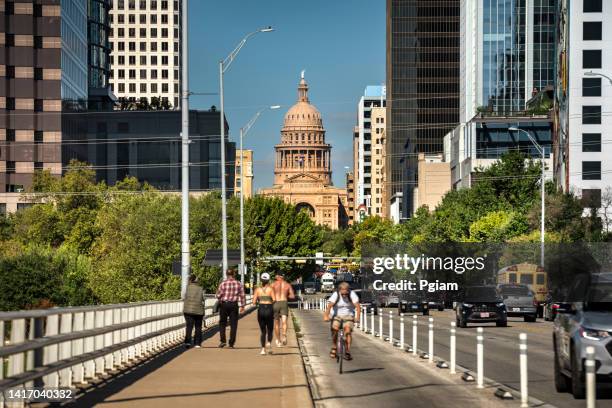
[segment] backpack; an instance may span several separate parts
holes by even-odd
[[[341,297],[341,296],[338,289],[335,293],[337,294],[337,300],[333,303],[332,307],[334,317],[337,313],[336,304],[340,301]],[[353,294],[353,290],[349,290],[348,297],[348,299],[350,303],[354,308],[355,306],[355,305],[352,300],[351,295]]]

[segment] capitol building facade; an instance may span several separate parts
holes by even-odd
[[[317,108],[310,103],[308,96],[308,85],[303,75],[298,86],[298,101],[285,114],[280,143],[275,146],[274,186],[260,190],[261,195],[281,198],[286,202],[294,205],[300,210],[307,211],[313,221],[320,225],[326,226],[332,229],[337,229],[346,225],[349,219],[346,211],[348,198],[346,189],[333,186],[331,178],[331,146],[325,142],[325,130],[323,126],[321,115]]]

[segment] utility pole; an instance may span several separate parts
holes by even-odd
[[[182,0],[181,11],[181,32],[182,40],[181,77],[182,83],[181,126],[182,124],[181,133],[182,144],[181,153],[182,158],[181,171],[182,200],[181,225],[181,297],[184,298],[191,267],[190,266],[189,216],[189,112],[188,62],[188,0]]]

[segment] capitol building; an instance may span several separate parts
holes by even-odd
[[[305,210],[316,223],[334,229],[345,226],[349,222],[346,210],[348,197],[346,188],[333,187],[331,175],[331,146],[325,142],[325,131],[320,113],[317,108],[310,103],[308,96],[308,85],[303,74],[298,86],[298,101],[285,114],[280,143],[275,146],[274,186],[260,190],[261,195],[281,198],[286,202],[294,205],[300,210]]]

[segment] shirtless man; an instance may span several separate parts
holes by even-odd
[[[291,284],[285,281],[283,273],[280,272],[275,275],[275,281],[272,286],[275,293],[275,297],[276,301],[273,306],[275,323],[274,326],[276,338],[276,343],[277,347],[287,344],[287,329],[288,307],[288,299],[296,298]],[[282,338],[281,335],[281,324],[282,326]]]

